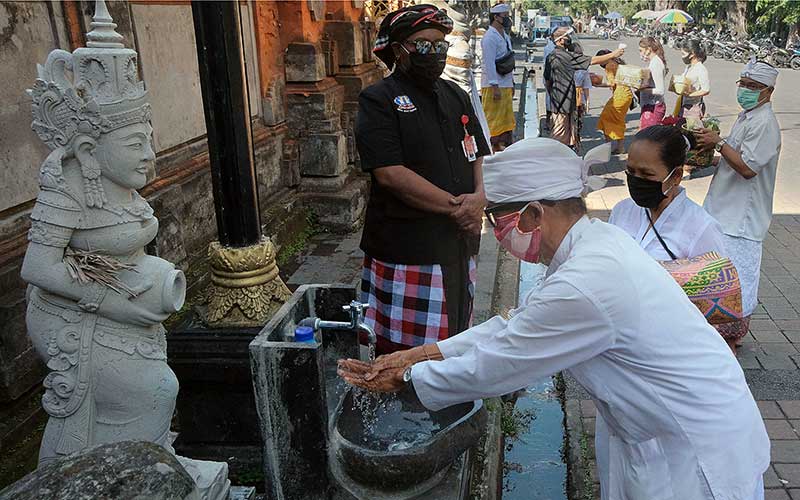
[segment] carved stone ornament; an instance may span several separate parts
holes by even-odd
[[[161,322],[184,305],[186,277],[172,263],[145,253],[144,248],[158,233],[158,223],[148,202],[136,192],[144,186],[155,159],[147,91],[138,77],[136,52],[124,47],[103,1],[98,0],[86,47],[74,51],[54,50],[38,69],[38,77],[28,94],[32,98],[33,129],[52,150],[40,168],[40,190],[32,212],[29,242],[21,275],[29,283],[26,328],[35,348],[51,371],[45,378],[42,404],[49,417],[40,448],[40,466],[95,445],[130,440],[155,442],[173,453],[169,432],[179,384],[166,362],[166,340]],[[195,481],[202,497],[211,500],[228,498],[227,463],[198,462],[178,457]]]
[[[212,242],[208,248],[209,261],[212,272],[212,282],[207,291],[207,311],[206,322],[212,325],[239,326],[263,326],[291,295],[289,291],[278,274],[274,247],[269,239],[265,238],[259,244],[242,248],[224,247],[217,242]]]

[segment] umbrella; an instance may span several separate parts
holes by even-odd
[[[607,13],[605,16],[605,18],[610,19],[622,19],[624,16],[618,12],[614,11],[614,12]]]
[[[645,19],[647,20],[654,19],[662,15],[662,13],[657,11],[649,10],[641,10],[632,16],[633,19]]]
[[[695,21],[689,14],[684,11],[677,9],[671,9],[665,11],[661,13],[661,16],[657,20],[657,22],[665,24],[685,24],[690,23]]]

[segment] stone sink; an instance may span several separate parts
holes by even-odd
[[[456,405],[434,412],[427,410],[411,390],[395,394],[372,394],[359,389],[351,389],[344,397],[332,422],[329,448],[331,469],[337,480],[357,498],[414,498],[435,486],[458,458],[478,441],[486,422],[486,414],[481,401]]]

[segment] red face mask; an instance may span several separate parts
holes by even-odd
[[[538,262],[541,242],[541,229],[537,228],[529,232],[524,232],[520,231],[518,226],[521,215],[529,205],[527,205],[522,210],[496,218],[494,230],[495,235],[501,246],[514,256],[524,261],[534,263]]]

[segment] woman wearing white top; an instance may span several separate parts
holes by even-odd
[[[645,37],[639,41],[639,51],[642,61],[647,63],[654,84],[653,88],[640,89],[640,100],[641,108],[640,131],[654,125],[660,125],[665,115],[666,109],[664,98],[665,85],[664,80],[668,70],[665,63],[664,51],[662,46],[654,37]]]
[[[629,150],[627,165],[628,189],[632,197],[618,203],[612,211],[608,222],[624,230],[653,258],[660,261],[693,257],[712,251],[722,255],[726,255],[723,234],[720,224],[698,204],[689,199],[684,188],[680,186],[683,165],[688,147],[688,140],[676,127],[662,126],[651,126],[635,135]],[[734,353],[738,336],[723,335]]]
[[[704,97],[710,93],[710,84],[709,75],[707,70],[703,63],[706,59],[705,52],[697,41],[693,40],[687,43],[682,49],[682,60],[687,66],[683,75],[689,82],[684,93],[681,97],[681,105],[680,116],[687,118],[693,118],[702,119],[705,115],[706,107],[704,101]]]

